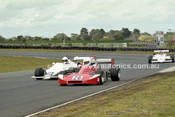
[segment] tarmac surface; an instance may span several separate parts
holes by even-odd
[[[50,107],[64,103],[68,101],[100,91],[132,80],[141,78],[147,76],[175,65],[174,63],[164,63],[160,64],[152,64],[148,66],[157,67],[155,68],[142,69],[136,68],[121,68],[121,80],[116,82],[110,80],[102,85],[96,85],[74,86],[59,86],[57,80],[41,80],[39,81],[31,79],[34,73],[34,70],[24,71],[5,73],[0,73],[0,116],[5,117],[21,117]],[[123,65],[129,65],[133,67],[133,65],[147,65],[148,55],[130,54],[106,53],[102,53],[68,52],[38,52],[8,51],[0,51],[0,55],[24,56],[33,57],[56,58],[61,59],[62,57],[68,55],[71,59],[75,56],[95,56],[98,58],[114,58],[116,64]]]

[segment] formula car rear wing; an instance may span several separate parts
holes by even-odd
[[[97,59],[94,57],[96,60],[98,64],[111,64],[112,67],[114,64],[114,58],[108,59]],[[74,60],[83,60],[91,57],[74,57]],[[92,57],[93,57],[93,56],[92,55]]]
[[[169,52],[169,50],[154,50],[154,52]]]
[[[111,64],[112,67],[114,64],[114,58],[110,59],[97,59],[98,64]]]
[[[88,58],[90,57],[80,57],[76,56],[75,58],[74,56],[74,60],[83,60]]]

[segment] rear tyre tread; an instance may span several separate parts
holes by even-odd
[[[111,69],[111,80],[114,81],[119,81],[120,79],[120,71],[121,73],[120,69]]]

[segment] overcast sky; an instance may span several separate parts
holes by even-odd
[[[121,30],[123,26],[124,28],[128,28],[132,31],[134,28],[138,28],[142,32],[148,32],[152,34],[156,31],[167,31],[170,29],[175,30],[175,0],[0,0],[0,35],[7,38],[16,36],[21,35],[40,36],[47,37],[52,37],[58,33],[66,33],[69,37],[71,33],[75,33],[79,34],[81,28],[86,27],[89,31],[92,29],[98,29],[102,28],[106,31],[112,30]]]

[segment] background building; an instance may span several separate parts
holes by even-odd
[[[156,42],[157,46],[165,46],[164,37],[164,32],[162,31],[157,31],[156,34]]]

